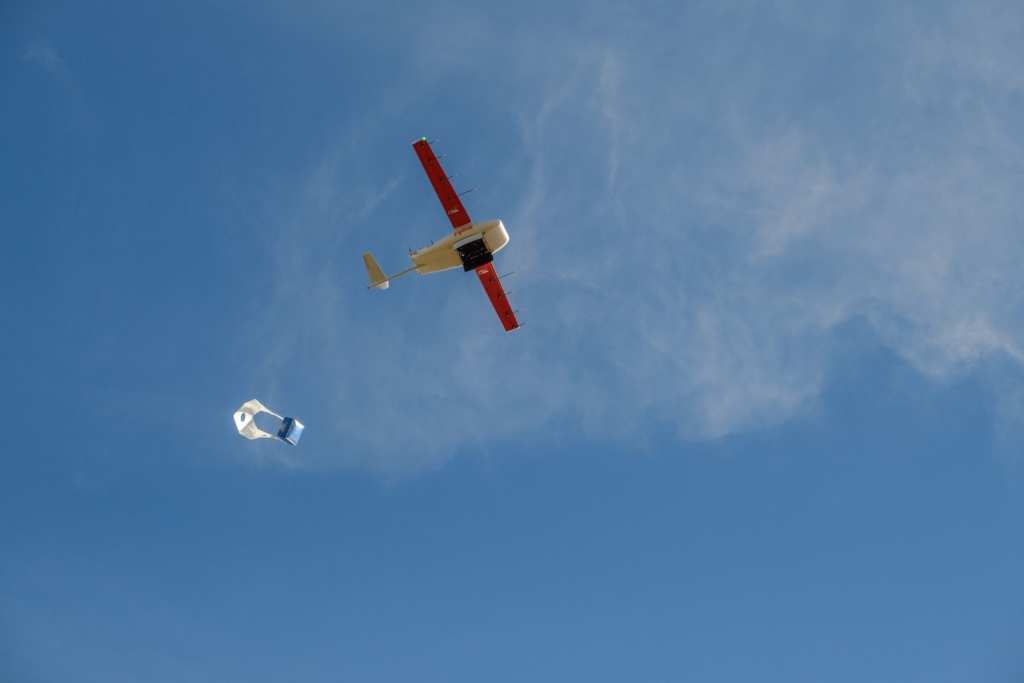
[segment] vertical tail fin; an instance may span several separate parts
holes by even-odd
[[[388,289],[389,284],[384,273],[370,252],[367,252],[362,255],[366,269],[368,273],[371,282],[370,287],[375,287],[382,290]]]

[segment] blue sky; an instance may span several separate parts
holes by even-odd
[[[1024,677],[1024,459],[1024,224],[1024,9],[1015,2],[779,2],[440,4],[231,1],[211,2],[6,3],[0,13],[0,228],[0,285],[9,296],[0,341],[0,401],[7,423],[0,467],[0,679],[24,681],[387,680],[1016,681]],[[407,267],[406,253],[450,228],[409,143],[435,138],[474,218],[502,218],[512,240],[496,259],[528,327],[505,335],[476,279],[458,272],[400,279],[386,292],[368,292],[360,252],[371,250],[388,273]],[[300,447],[240,438],[230,414],[252,397],[307,424]]]

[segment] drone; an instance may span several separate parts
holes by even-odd
[[[475,271],[506,332],[518,329],[520,325],[510,304],[500,280],[493,267],[493,255],[510,241],[504,223],[494,219],[473,222],[425,137],[412,143],[415,151],[452,225],[453,232],[435,243],[409,253],[413,266],[392,276],[386,276],[370,252],[363,253],[363,259],[371,284],[366,288],[387,289],[391,280],[414,271],[422,275],[463,267],[464,272]]]

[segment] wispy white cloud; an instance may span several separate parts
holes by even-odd
[[[27,50],[22,55],[23,60],[36,64],[45,69],[58,76],[63,76],[66,72],[66,66],[51,43],[47,40],[43,39],[37,39],[32,42]]]
[[[622,220],[614,258],[606,257],[610,245],[599,240],[593,254],[565,243],[544,249],[562,262],[548,261],[544,272],[565,271],[566,254],[582,255],[578,263],[600,263],[592,279],[628,287],[634,295],[628,307],[604,309],[612,325],[589,331],[605,340],[598,346],[643,358],[620,370],[631,394],[661,406],[691,436],[716,436],[786,419],[809,405],[828,370],[830,338],[838,323],[857,318],[869,320],[883,341],[925,374],[944,382],[970,371],[981,358],[993,355],[1021,362],[1021,308],[1024,283],[1014,264],[1024,253],[1018,218],[1022,202],[1007,183],[1022,176],[1021,135],[1008,130],[1017,117],[1005,104],[1014,83],[968,68],[946,96],[968,87],[975,96],[970,106],[927,107],[904,95],[908,70],[920,71],[920,62],[910,46],[893,51],[894,74],[872,71],[874,82],[854,93],[891,116],[912,119],[920,137],[905,141],[900,126],[865,126],[832,103],[815,103],[816,112],[800,111],[806,100],[762,106],[759,85],[697,91],[693,79],[682,78],[663,90],[664,74],[633,68],[622,101],[632,119],[677,117],[677,155],[665,154],[639,140],[623,153],[620,191],[630,197],[628,215],[641,221]],[[1004,33],[977,32],[959,40],[965,63],[974,64],[975,41],[1001,39],[1004,56],[1012,39]],[[728,64],[719,77],[735,81],[763,76],[767,63],[744,75],[744,64]],[[691,137],[704,133],[719,146],[705,153]],[[688,100],[701,98],[708,111],[696,113]],[[944,30],[957,32],[956,16],[949,16]],[[981,105],[989,117],[981,123],[973,115]],[[607,285],[593,287],[593,296],[604,296]],[[664,130],[655,129],[652,137],[663,141]],[[930,72],[914,78],[936,81]],[[836,131],[838,119],[848,130]]]

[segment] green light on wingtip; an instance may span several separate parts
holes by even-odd
[[[422,137],[421,139],[422,141],[426,141],[427,139],[426,137]]]

